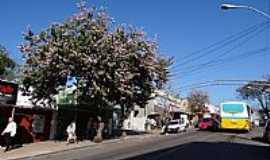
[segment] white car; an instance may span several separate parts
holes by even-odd
[[[187,126],[184,120],[185,119],[179,119],[175,120],[171,120],[167,127],[167,130],[165,130],[169,133],[177,133],[186,131],[186,128]]]

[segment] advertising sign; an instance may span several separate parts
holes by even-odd
[[[8,82],[1,80],[0,81],[0,104],[14,104],[14,105],[16,104],[18,88],[18,85],[14,83]]]

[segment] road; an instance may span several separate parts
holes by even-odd
[[[95,146],[52,154],[33,157],[24,159],[27,160],[57,160],[61,159],[70,160],[166,160],[176,160],[180,159],[189,160],[207,159],[208,160],[232,160],[236,159],[239,160],[270,160],[270,150],[267,144],[261,142],[255,138],[261,134],[257,129],[250,133],[240,133],[196,131],[180,134],[163,136],[137,137],[131,139],[118,141],[116,143],[104,144],[99,144]],[[252,136],[255,140],[249,140]]]

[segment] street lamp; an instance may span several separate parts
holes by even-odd
[[[267,13],[255,8],[251,6],[244,5],[240,5],[234,4],[225,3],[221,5],[221,9],[223,10],[234,9],[247,9],[255,12],[269,19],[270,19],[270,15]]]

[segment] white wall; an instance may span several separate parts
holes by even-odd
[[[123,128],[124,129],[128,130],[141,131],[145,131],[145,127],[146,117],[144,114],[144,108],[140,108],[138,109],[138,108],[132,111],[131,112],[128,118],[124,121]],[[138,113],[135,118],[135,112],[137,109]]]

